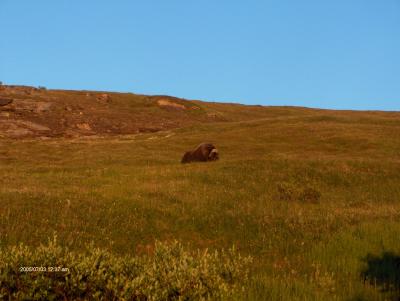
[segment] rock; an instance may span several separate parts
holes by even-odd
[[[38,102],[37,101],[36,106],[35,112],[37,113],[41,113],[49,111],[52,105],[52,103],[48,102]]]
[[[0,120],[0,128],[1,132],[5,133],[6,136],[11,137],[15,137],[17,138],[29,136],[36,136],[39,132],[40,134],[51,130],[47,127],[36,123],[24,120],[6,119],[8,120]]]
[[[27,129],[23,128],[18,128],[14,129],[10,129],[6,131],[7,136],[13,138],[17,138],[22,137],[29,136],[33,134],[33,132]]]
[[[5,106],[12,103],[13,101],[13,99],[5,98],[0,98],[0,106]]]
[[[186,107],[184,105],[173,102],[169,100],[163,99],[159,99],[157,102],[158,105],[162,107],[174,109],[181,110],[186,110]]]
[[[109,103],[111,101],[111,97],[108,94],[104,93],[102,94],[101,94],[96,97],[97,99],[98,100],[102,102]]]
[[[39,131],[50,131],[50,128],[47,127],[30,121],[21,121],[21,120],[17,123],[24,126],[30,130]]]
[[[16,111],[27,111],[37,113],[42,113],[50,110],[52,104],[51,102],[39,101],[32,99],[15,99],[13,103],[13,107],[14,106]]]
[[[77,132],[69,129],[64,132],[64,137],[69,138],[76,138],[80,136],[78,132]]]
[[[77,124],[76,127],[81,130],[87,131],[91,131],[92,129],[88,123],[79,123],[81,124]]]

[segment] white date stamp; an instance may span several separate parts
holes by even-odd
[[[65,272],[63,273],[69,272],[69,268],[65,267],[57,266],[21,266],[19,269],[20,272],[51,272],[49,273],[56,272]]]

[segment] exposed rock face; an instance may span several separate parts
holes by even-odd
[[[35,112],[39,113],[44,112],[45,112],[49,111],[52,106],[52,103],[48,102],[36,102],[36,107]]]
[[[105,93],[104,93],[102,94],[101,94],[96,97],[98,101],[102,102],[107,103],[111,102],[111,96]],[[90,98],[90,93],[89,96]]]
[[[186,110],[186,107],[184,105],[173,102],[169,100],[163,99],[161,99],[157,101],[157,104],[162,107],[167,108],[181,110]]]
[[[81,130],[87,131],[91,131],[92,129],[88,123],[79,123],[81,124],[77,124],[76,127]]]
[[[51,103],[47,102],[31,100],[19,100],[15,102],[17,106],[17,109],[25,110],[37,113],[40,113],[48,111],[52,105]]]
[[[36,136],[37,133],[45,134],[49,132],[50,128],[33,122],[11,119],[5,120],[0,120],[0,132],[4,133],[7,137],[16,138],[30,136]]]
[[[183,157],[180,163],[200,162],[215,161],[219,159],[219,155],[218,151],[214,145],[210,143],[203,143],[198,146],[195,150],[186,152]]]
[[[98,135],[127,135],[143,133],[150,133],[208,122],[212,122],[221,120],[207,115],[208,110],[207,106],[202,107],[201,103],[166,95],[155,95],[151,96],[129,93],[122,93],[87,91],[47,90],[34,87],[10,85],[0,85],[0,137],[32,138],[45,137],[84,137]]]
[[[0,106],[5,106],[12,103],[13,101],[13,99],[7,98],[0,98]]]
[[[24,111],[37,113],[41,113],[49,111],[52,106],[52,102],[43,101],[39,101],[32,99],[14,99],[0,98],[0,106],[6,106],[15,111]]]

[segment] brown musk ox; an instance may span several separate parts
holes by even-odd
[[[191,151],[187,151],[184,155],[180,163],[200,162],[214,161],[219,159],[219,155],[218,151],[214,145],[210,143],[201,143],[201,144],[197,146],[195,150]]]

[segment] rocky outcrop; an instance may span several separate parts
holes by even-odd
[[[32,138],[39,137],[74,137],[110,135],[126,135],[156,132],[206,122],[220,121],[217,117],[206,115],[210,111],[199,102],[197,102],[166,95],[155,95],[151,96],[128,93],[122,93],[87,91],[53,90],[40,89],[33,87],[23,86],[0,85],[0,137]]]
[[[13,99],[9,98],[0,98],[0,107],[3,106],[5,106],[11,104],[13,101]]]
[[[157,102],[157,104],[161,107],[178,110],[186,110],[186,107],[184,105],[164,99],[159,99]]]

